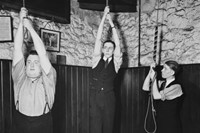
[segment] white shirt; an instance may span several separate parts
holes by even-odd
[[[112,59],[112,57],[109,57],[108,60],[108,64]],[[103,59],[105,61],[108,59],[104,56]]]
[[[120,68],[120,67],[122,63],[122,53],[119,54],[121,55],[115,55],[114,53],[113,59],[114,57],[113,61],[114,59],[114,63],[116,74]],[[92,62],[92,69],[96,67],[99,62],[101,58],[101,55],[93,55]],[[109,59],[109,63],[112,59],[112,58],[111,56]],[[103,59],[106,61],[106,60],[105,56]]]
[[[52,108],[54,101],[55,90],[56,78],[56,72],[54,68],[53,67],[51,68],[49,73],[47,74],[46,75],[44,71],[42,71],[42,75],[36,80],[35,81],[31,81],[30,78],[28,78],[25,72],[25,68],[24,59],[21,59],[12,69],[12,75],[14,83],[14,92],[15,104],[16,104],[18,100],[18,104],[16,107],[16,109],[20,111],[22,113],[28,116],[39,116],[43,114],[46,103],[47,101],[50,108]],[[45,95],[46,93],[47,95],[47,100],[46,102]],[[46,113],[49,111],[48,108],[47,108],[45,112]]]
[[[166,84],[164,89],[160,91],[161,99],[162,101],[167,100],[172,100],[176,98],[181,96],[183,94],[182,89],[180,85],[181,84],[175,84],[168,87],[166,86],[168,85],[176,79],[174,78],[169,80],[168,81],[167,79]]]

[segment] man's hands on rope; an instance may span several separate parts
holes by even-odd
[[[105,15],[109,14],[110,10],[109,6],[106,6],[104,10],[104,15]]]
[[[24,18],[23,23],[25,28],[29,30],[31,30],[33,28],[32,23],[32,21],[28,18]]]
[[[28,13],[28,10],[24,7],[22,7],[20,11],[20,15],[19,13],[20,17],[20,22],[23,22],[23,19],[27,17]]]
[[[114,28],[114,24],[110,15],[109,13],[107,16],[107,18],[109,22],[111,27]]]
[[[26,30],[31,30],[33,27],[32,22],[30,18],[28,18],[28,10],[24,7],[22,7],[19,14],[20,16],[20,22],[23,24],[24,28],[28,29]],[[25,34],[27,32],[25,29]]]
[[[109,6],[106,6],[104,10],[104,14],[108,20],[111,27],[114,28],[114,24],[112,20],[110,13],[109,15],[110,10]]]

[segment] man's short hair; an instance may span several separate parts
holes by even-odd
[[[116,45],[115,42],[114,42],[111,40],[106,40],[103,44],[104,47],[105,43],[112,43],[115,50]]]
[[[31,50],[28,55],[38,55],[38,54],[35,50]]]
[[[31,50],[30,53],[29,51],[25,59],[25,64],[27,60],[27,59],[29,56],[30,55],[38,55],[38,54],[35,50]]]

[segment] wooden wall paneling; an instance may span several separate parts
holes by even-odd
[[[54,126],[54,133],[89,133],[89,77],[91,69],[87,67],[83,67],[60,65],[54,65],[57,72],[57,81],[55,99],[54,105],[52,110]],[[142,86],[145,78],[149,70],[149,67],[139,67],[137,68],[122,68],[119,72],[115,81],[116,103],[116,110],[114,130],[115,133],[145,133],[144,128],[144,120],[146,112],[148,99],[148,93],[142,90]],[[182,65],[182,71],[177,79],[181,84],[183,88],[184,92],[184,99],[183,104],[181,108],[181,117],[183,129],[183,133],[187,133],[190,132],[195,133],[199,133],[200,113],[200,81],[199,83],[200,75],[200,64],[192,64],[190,65]],[[0,60],[0,133],[11,133],[12,121],[12,111],[14,106],[13,91],[13,86],[11,76],[11,61],[7,60]]]
[[[4,125],[5,125],[4,118],[4,101],[3,96],[4,98],[3,91],[3,64],[4,63],[0,62],[0,97],[1,95],[0,102],[0,132],[3,133],[4,133],[5,128]]]
[[[200,65],[194,64],[192,65],[184,65],[183,64],[182,69],[178,77],[178,79],[181,84],[184,91],[183,104],[181,110],[181,117],[182,123],[183,133],[189,133],[187,132],[195,133],[199,133],[200,127],[199,129],[200,119]]]
[[[125,75],[124,79],[125,83],[123,84],[127,84],[125,86],[125,88],[121,88],[123,92],[123,89],[126,89],[125,95],[126,93],[126,95],[124,99],[125,100],[124,103],[125,104],[124,108],[126,115],[125,114],[126,120],[125,118],[126,122],[125,121],[126,125],[124,125],[125,128],[127,133],[129,133],[134,125],[135,125],[132,120],[135,119],[134,121],[136,120],[135,115],[136,111],[135,109],[136,105],[134,105],[135,101],[134,102],[133,98],[136,99],[135,94],[136,94],[135,92],[136,90],[133,85],[136,85],[132,83],[135,79],[135,75],[136,76],[135,74],[133,78],[132,75],[131,75],[133,71],[131,69],[127,69],[126,73],[125,71]],[[135,108],[132,108],[133,107]]]
[[[147,68],[143,67],[139,67],[141,68],[136,68],[120,69],[123,71],[120,71],[119,76],[122,78],[121,83],[122,85],[120,86],[121,94],[121,101],[122,105],[121,112],[121,129],[120,133],[127,132],[125,133],[130,133],[137,132],[144,133],[144,114],[146,113],[146,109],[147,105],[146,99],[148,96],[142,89],[143,82],[146,76],[147,72]]]
[[[78,81],[79,81],[78,87],[80,92],[79,93],[79,107],[80,105],[79,110],[79,128],[78,133],[88,133],[89,131],[89,78],[90,68],[83,67],[78,69],[79,70],[79,74],[78,78],[79,77]]]
[[[69,132],[74,133],[88,133],[89,131],[89,68],[83,67],[71,67],[71,78],[71,83],[70,87],[71,89],[71,97],[72,101],[71,105],[72,113],[72,130]]]
[[[125,132],[127,132],[127,125],[128,125],[127,121],[128,117],[127,105],[128,101],[127,103],[127,97],[128,89],[127,89],[129,86],[128,82],[127,77],[128,72],[124,70],[122,70],[120,71],[118,76],[120,76],[120,83],[121,83],[119,87],[120,91],[121,109],[120,107],[121,120],[119,121],[120,123],[120,133],[124,131]]]
[[[115,80],[115,82],[114,89],[116,97],[116,107],[115,112],[114,123],[114,127],[113,132],[116,133],[120,133],[122,129],[121,127],[121,123],[123,116],[122,118],[122,113],[121,108],[122,110],[122,106],[121,97],[122,99],[121,90],[122,82],[123,72],[121,71],[124,71],[120,69],[118,75]]]
[[[12,113],[14,102],[14,98],[12,94],[13,94],[12,78],[11,75],[11,62],[9,61],[5,61],[5,63],[3,63],[3,69],[4,85],[4,98],[3,96],[4,102],[4,118],[7,118],[3,120],[5,120],[5,128],[7,133],[11,133],[12,125]]]
[[[138,106],[139,110],[138,109],[139,114],[137,115],[139,115],[138,122],[138,128],[140,129],[138,129],[140,133],[145,133],[144,124],[145,120],[145,116],[147,112],[148,100],[149,94],[150,93],[142,90],[143,83],[149,71],[149,67],[142,67],[138,69],[139,73],[139,76],[138,77],[140,82],[139,83],[139,93],[138,91],[139,95],[139,99],[138,103],[139,102]]]
[[[115,132],[121,132],[119,133],[127,132],[125,133],[134,132],[138,132],[139,128],[140,129],[138,125],[141,124],[140,119],[140,104],[139,106],[140,94],[141,82],[139,78],[141,76],[139,71],[138,70],[140,69],[135,69],[129,68],[131,69],[120,69],[120,70],[115,83],[116,83],[116,106],[116,110],[115,127],[114,125]]]
[[[76,79],[76,75],[74,69],[71,67],[69,67],[69,71],[67,77],[70,77],[67,79],[71,79],[69,81],[71,80],[71,82],[68,87],[69,90],[70,88],[71,94],[71,104],[70,102],[71,108],[71,125],[72,123],[71,133],[77,133],[76,130],[77,130],[76,126],[77,128],[77,118],[76,120],[77,116],[77,105],[76,107],[77,103],[76,94],[77,91],[76,88],[77,90],[76,85],[76,81],[75,83]]]
[[[141,120],[140,116],[141,112],[139,111],[141,111],[140,104],[140,94],[139,92],[141,91],[141,87],[140,84],[141,80],[139,79],[140,75],[139,70],[141,69],[139,68],[134,68],[136,69],[132,69],[131,78],[132,76],[132,83],[131,81],[132,87],[132,95],[131,93],[133,103],[131,107],[132,112],[132,116],[134,116],[130,119],[132,119],[132,125],[133,123],[131,130],[132,132],[135,131],[139,132],[141,127],[140,118]]]
[[[70,84],[74,84],[71,82],[73,82],[71,78],[71,72],[72,74],[71,69],[70,67],[66,67],[66,74],[65,72],[66,80],[65,78],[66,86],[66,95],[65,93],[66,97],[66,105],[65,105],[67,109],[66,112],[67,126],[66,124],[67,128],[67,132],[71,131],[69,132],[73,133],[73,126],[72,128],[73,124],[73,120],[72,118],[73,112],[72,107],[73,109],[72,102],[73,97],[72,95],[73,91],[72,93],[71,87],[72,85]]]
[[[81,131],[81,117],[82,113],[81,115],[82,109],[82,100],[81,102],[82,97],[82,93],[83,89],[81,85],[82,81],[82,71],[81,67],[77,67],[75,68],[76,74],[75,72],[76,76],[76,80],[75,78],[76,86],[76,93],[74,94],[76,97],[76,102],[77,100],[76,107],[77,111],[76,112],[76,125],[77,123],[76,128],[76,133],[82,132]]]
[[[68,118],[67,114],[70,114],[70,112],[66,113],[68,108],[66,107],[67,103],[66,105],[67,99],[67,95],[66,97],[67,91],[66,86],[67,84],[65,75],[67,75],[66,72],[66,67],[63,67],[62,65],[60,66],[54,66],[57,72],[57,82],[56,87],[55,98],[53,107],[52,112],[53,118],[53,122],[54,132],[62,133],[66,133],[68,128],[69,125],[70,127],[70,123],[67,123]]]
[[[145,103],[145,100],[144,100],[147,96],[148,95],[144,95],[143,96],[144,92],[142,89],[143,83],[146,76],[146,74],[147,68],[145,67],[137,67],[139,68],[134,68],[132,74],[132,75],[136,75],[132,78],[134,78],[133,83],[132,81],[134,92],[135,92],[132,96],[136,98],[133,98],[134,104],[132,107],[133,109],[131,110],[135,110],[134,116],[135,115],[133,119],[134,123],[132,123],[136,126],[132,126],[135,128],[132,128],[132,132],[134,132],[136,130],[137,132],[144,133],[144,114],[146,113],[146,109],[147,107]]]
[[[89,131],[89,72],[90,68],[84,67],[70,66],[66,66],[62,65],[60,66],[55,66],[56,70],[57,70],[58,76],[56,95],[54,106],[55,110],[54,111],[54,115],[55,125],[56,129],[53,131],[63,133],[69,132],[72,133],[88,133]],[[62,123],[62,127],[61,129],[59,124],[57,123]]]
[[[11,62],[6,60],[1,60],[0,63],[0,132],[3,133],[11,133],[12,131],[12,117],[13,101],[14,103],[13,96],[12,84],[11,73]]]

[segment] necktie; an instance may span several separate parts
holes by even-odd
[[[163,90],[164,89],[166,85],[166,81],[164,81],[161,85],[160,90]]]
[[[108,58],[105,62],[105,69],[107,67],[109,63]]]

